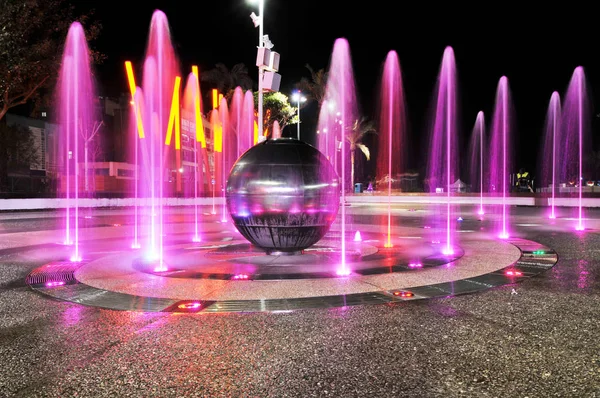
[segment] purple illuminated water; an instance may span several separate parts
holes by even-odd
[[[391,204],[392,178],[396,178],[399,174],[403,172],[406,164],[406,115],[403,83],[400,63],[396,51],[389,51],[384,63],[380,89],[379,112],[379,129],[376,174],[379,178],[388,175],[388,201],[387,238],[386,247],[392,247],[391,236]]]
[[[494,205],[494,211],[499,217],[498,233],[500,238],[505,239],[509,237],[508,224],[508,216],[509,209],[507,205],[507,197],[510,193],[510,174],[513,169],[512,145],[512,137],[513,129],[512,124],[514,119],[512,115],[512,102],[507,77],[502,76],[498,82],[491,128],[491,137],[489,151],[490,156],[489,158],[488,169],[490,174],[489,183],[489,191],[490,195],[502,198],[501,205]]]
[[[540,164],[541,168],[540,184],[542,188],[551,187],[551,206],[549,218],[556,219],[555,206],[556,185],[558,182],[556,176],[558,146],[560,142],[561,124],[562,112],[559,92],[552,92],[546,116],[544,131],[544,136],[541,160]]]
[[[226,184],[230,169],[237,158],[234,158],[237,151],[235,141],[232,136],[230,121],[230,113],[226,98],[221,98],[219,109],[219,114],[221,126],[221,161],[219,166],[221,170],[219,184],[220,182],[220,191],[219,193],[222,198],[221,215],[221,222],[226,222],[228,214],[226,204]]]
[[[165,186],[169,179],[170,167],[166,167],[167,156],[166,135],[173,96],[175,80],[179,73],[179,65],[171,41],[169,24],[166,16],[161,10],[156,10],[152,16],[143,70],[142,89],[144,96],[144,107],[142,117],[145,133],[145,138],[141,139],[141,150],[149,155],[142,158],[141,169],[150,169],[150,177],[142,180],[142,195],[150,198],[151,203],[150,210],[146,217],[151,231],[145,249],[148,257],[157,261],[156,271],[165,270],[166,266],[163,262],[164,210]]]
[[[454,52],[450,46],[445,48],[436,86],[434,113],[432,117],[433,122],[430,132],[429,150],[427,168],[427,184],[430,192],[434,193],[438,191],[445,192],[446,199],[445,220],[445,226],[442,226],[442,217],[444,212],[441,208],[434,212],[430,222],[437,227],[430,230],[434,235],[434,241],[444,242],[443,253],[448,255],[453,253],[453,247],[455,223],[453,206],[451,201],[453,184],[458,178],[458,164],[457,95],[457,79]]]
[[[241,136],[240,145],[240,155],[246,151],[256,143],[258,139],[258,131],[255,135],[255,118],[254,99],[251,91],[247,90],[244,95],[242,116],[242,120],[240,136]]]
[[[60,138],[64,145],[61,149],[61,162],[64,166],[64,176],[60,180],[66,184],[63,188],[67,203],[65,221],[65,244],[74,246],[71,261],[81,261],[82,257],[80,250],[79,233],[79,198],[81,193],[80,180],[81,172],[79,163],[83,160],[87,166],[87,153],[85,149],[93,131],[97,116],[94,112],[95,89],[89,62],[90,55],[84,31],[80,23],[74,22],[69,29],[65,44],[57,89],[58,93]],[[75,214],[70,215],[72,207]],[[87,174],[87,170],[82,171]]]
[[[242,153],[242,146],[247,146],[247,137],[243,136],[248,131],[244,127],[243,110],[244,112],[244,94],[242,89],[238,85],[234,90],[231,100],[230,113],[230,126],[232,134],[235,136],[235,153],[234,155],[237,160]],[[243,140],[245,144],[242,144]]]
[[[332,163],[341,183],[341,263],[337,274],[346,275],[350,273],[345,260],[346,240],[345,235],[346,231],[345,208],[344,204],[349,178],[346,171],[350,163],[349,143],[347,138],[348,130],[359,117],[354,76],[351,59],[349,44],[345,38],[338,38],[334,44],[329,67],[324,103],[320,110],[318,125],[319,134],[317,140],[317,147]]]
[[[279,123],[276,119],[273,123],[272,129],[272,133],[271,135],[273,139],[280,138],[282,133],[281,130]]]
[[[199,77],[193,72],[188,75],[187,83],[184,91],[182,105],[182,134],[190,138],[186,140],[188,148],[191,145],[193,149],[193,161],[191,165],[187,164],[190,160],[184,158],[183,166],[184,165],[186,196],[194,198],[194,234],[192,238],[192,242],[201,242],[200,232],[199,207],[198,202],[199,192],[204,185],[205,178],[202,166],[202,159],[204,154],[201,151],[205,144],[204,130],[202,119],[202,106]],[[190,173],[194,176],[192,178],[188,177]]]
[[[587,85],[583,67],[579,66],[574,71],[567,89],[562,109],[562,114],[561,165],[561,172],[560,177],[561,181],[577,187],[577,221],[576,230],[584,230],[582,200],[583,189],[586,182],[586,175],[584,171],[584,148],[588,151],[591,146],[589,141],[590,137],[590,105],[587,90]]]
[[[470,181],[472,191],[480,191],[480,205],[478,211],[478,215],[484,215],[483,196],[483,165],[484,167],[483,157],[485,138],[485,127],[484,112],[478,112],[474,126],[472,130],[471,138],[469,144],[469,163],[468,167],[470,171]]]
[[[214,177],[211,182],[212,186],[212,209],[211,214],[217,214],[216,207],[217,186],[220,186],[221,177],[220,173],[222,166],[222,128],[219,109],[213,109],[210,114],[210,122],[212,127],[213,133],[214,159]]]
[[[134,167],[135,165],[134,178],[134,236],[132,245],[132,249],[138,249],[142,247],[139,240],[139,190],[140,172],[139,149],[138,124],[141,120],[141,111],[142,113],[141,105],[143,101],[143,93],[141,92],[141,88],[137,87],[133,100],[133,112],[130,113],[129,135],[133,137],[134,143]]]

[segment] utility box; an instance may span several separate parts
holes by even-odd
[[[355,183],[354,186],[354,193],[363,193],[363,190],[362,183]]]
[[[258,47],[256,63],[256,66],[261,67],[269,67],[269,66],[271,62],[271,50],[265,47]]]
[[[281,80],[281,75],[275,72],[269,71],[265,71],[263,75],[263,85],[262,83],[263,90],[268,91],[279,91],[280,84]]]
[[[272,51],[271,50],[269,59],[268,70],[277,72],[279,68],[280,59],[280,55],[278,52]]]

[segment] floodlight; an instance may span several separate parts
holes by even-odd
[[[253,11],[250,15],[250,16],[255,27],[258,27],[260,24],[260,19]]]

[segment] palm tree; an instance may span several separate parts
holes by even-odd
[[[368,134],[377,134],[374,123],[363,116],[353,122],[353,125],[348,127],[349,133],[345,136],[350,145],[351,163],[351,187],[354,187],[355,171],[354,173],[355,159],[355,154],[357,147],[364,154],[367,160],[370,160],[370,151],[368,147],[362,143],[363,138]]]
[[[315,72],[309,64],[305,64],[306,68],[310,71],[311,76],[310,80],[305,77],[301,78],[300,82],[297,83],[296,86],[302,93],[306,95],[308,100],[312,100],[317,101],[320,109],[325,97],[327,80],[328,75],[323,68]]]
[[[225,97],[238,86],[244,90],[252,89],[253,81],[251,77],[249,76],[247,67],[242,63],[234,65],[230,71],[223,63],[217,63],[214,68],[200,74],[200,80],[207,83],[212,87],[218,89]]]

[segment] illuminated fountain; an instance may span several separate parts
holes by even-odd
[[[139,143],[142,154],[140,161],[140,170],[144,171],[140,178],[141,195],[150,198],[150,209],[146,213],[146,223],[151,228],[144,249],[147,257],[156,262],[156,270],[166,270],[166,266],[163,262],[164,216],[164,199],[169,192],[165,192],[165,187],[168,180],[167,172],[174,163],[166,146],[171,144],[173,130],[175,137],[175,151],[180,152],[180,126],[179,107],[175,107],[176,113],[172,108],[174,100],[180,98],[179,88],[180,84],[179,67],[171,41],[169,25],[166,16],[162,11],[156,10],[152,17],[143,70],[142,86],[136,90],[141,92],[141,99],[137,102],[142,102],[140,122],[143,126],[144,136]]]
[[[392,178],[404,171],[406,140],[406,115],[403,83],[400,65],[396,51],[389,51],[384,64],[381,82],[380,95],[379,142],[377,156],[377,170],[376,175],[381,176],[388,175],[388,204],[387,227],[387,238],[386,247],[392,247],[391,236],[391,202]]]
[[[480,197],[480,205],[478,211],[478,215],[484,215],[483,196],[483,176],[484,172],[483,167],[483,150],[485,143],[485,125],[484,114],[481,110],[477,115],[474,127],[473,126],[469,147],[469,163],[468,167],[470,171],[470,180],[473,190],[477,189],[477,181],[479,185]]]
[[[432,230],[434,242],[445,240],[442,252],[447,255],[453,254],[454,232],[456,222],[453,217],[454,211],[451,201],[453,182],[458,178],[458,149],[457,144],[458,140],[457,121],[457,80],[454,53],[452,47],[446,47],[444,52],[441,66],[437,82],[433,121],[430,133],[430,149],[427,168],[427,177],[430,192],[434,193],[438,191],[446,192],[446,218],[445,227],[441,227],[442,221],[439,219],[443,213],[441,210],[434,212],[432,222],[437,228]],[[445,230],[445,239],[441,236]]]
[[[206,177],[202,165],[204,164],[208,165],[208,161],[202,116],[202,103],[199,82],[199,75],[197,66],[193,66],[192,71],[188,76],[187,82],[184,92],[182,103],[182,133],[188,137],[188,142],[191,141],[193,149],[193,159],[192,166],[188,166],[184,167],[184,172],[186,176],[190,174],[193,175],[191,187],[190,186],[190,177],[186,185],[185,196],[194,198],[194,234],[192,238],[193,242],[201,242],[199,223],[200,225],[198,200],[200,191],[204,192]]]
[[[341,213],[340,217],[341,231],[341,262],[338,275],[347,275],[351,272],[346,265],[346,240],[345,197],[351,174],[345,171],[350,167],[350,156],[348,137],[348,131],[358,118],[359,113],[357,103],[354,77],[348,41],[344,38],[338,38],[334,43],[328,73],[328,77],[324,100],[324,104],[321,108],[318,123],[319,134],[317,148],[329,159],[340,179],[341,185]]]
[[[560,142],[561,122],[561,110],[560,95],[556,91],[552,93],[546,116],[544,133],[544,137],[541,160],[540,164],[541,168],[541,187],[551,187],[551,210],[549,216],[552,219],[556,218],[555,207],[555,200],[557,179],[556,178],[557,154],[558,146]],[[552,156],[547,156],[550,152]]]
[[[226,98],[221,98],[219,109],[220,133],[220,143],[221,149],[219,153],[216,153],[221,156],[220,160],[216,166],[219,166],[220,170],[218,182],[220,191],[219,195],[223,199],[221,209],[221,221],[222,223],[227,221],[227,215],[225,195],[227,178],[230,169],[233,163],[237,158],[233,159],[237,150],[233,140],[230,122],[230,113]]]
[[[489,183],[489,191],[491,196],[500,197],[502,198],[501,204],[494,206],[495,211],[499,217],[500,224],[498,228],[499,238],[504,239],[509,238],[508,223],[508,217],[509,207],[507,203],[507,197],[510,193],[510,185],[509,178],[513,160],[511,155],[513,127],[512,104],[507,77],[502,76],[499,81],[496,94],[494,110],[491,128],[491,137],[489,151],[490,155],[489,159],[488,168],[490,174]]]
[[[254,146],[245,152],[234,165],[227,181],[226,200],[228,211],[238,231],[252,244],[271,255],[299,254],[305,249],[315,244],[326,234],[338,213],[340,197],[338,177],[326,157],[314,147],[301,141],[288,138],[266,140]]]
[[[65,237],[64,244],[75,246],[70,261],[78,262],[82,260],[82,255],[80,250],[79,221],[79,200],[81,192],[80,179],[81,172],[79,167],[82,159],[87,166],[87,144],[96,123],[96,116],[94,112],[95,89],[89,62],[90,54],[82,25],[78,22],[74,22],[69,29],[65,44],[57,89],[60,107],[59,112],[60,137],[64,144],[60,153],[65,172],[61,182],[66,184],[60,189],[64,190],[66,200]],[[85,178],[86,182],[88,170],[84,170]],[[70,215],[73,207],[74,214]]]
[[[214,176],[211,182],[212,188],[212,209],[211,214],[217,214],[216,207],[216,187],[221,183],[222,157],[222,148],[223,142],[222,133],[223,127],[219,109],[213,109],[210,114],[210,121],[213,133],[213,140],[214,172]]]
[[[584,150],[591,148],[589,141],[590,137],[590,106],[588,98],[586,78],[583,67],[579,66],[574,71],[565,96],[562,111],[562,117],[561,166],[561,181],[569,181],[571,186],[576,186],[578,199],[577,212],[577,221],[576,230],[584,230],[582,200],[583,187],[586,183],[583,167]]]

